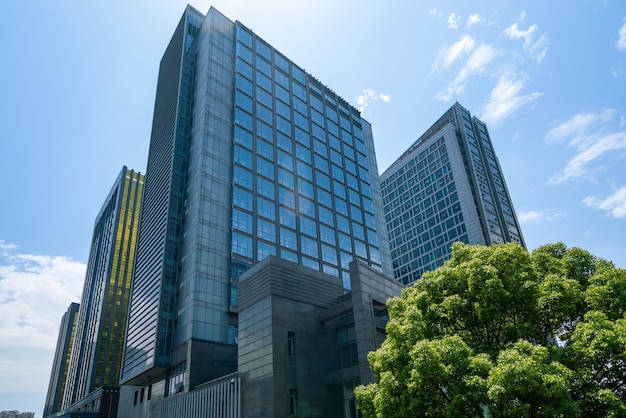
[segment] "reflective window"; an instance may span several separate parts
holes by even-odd
[[[243,110],[239,108],[235,108],[234,117],[234,119],[235,123],[247,129],[248,130],[252,131],[252,116]]]
[[[313,258],[318,258],[319,253],[318,252],[317,241],[313,239],[309,238],[305,236],[301,236],[301,250],[303,254],[309,256]],[[318,267],[319,269],[319,264]]]
[[[286,104],[279,100],[277,100],[276,103],[276,109],[278,114],[288,120],[291,120],[291,108]]]
[[[348,207],[346,201],[336,196],[335,197],[335,208],[337,213],[339,214],[348,215]]]
[[[253,70],[251,65],[247,63],[241,59],[237,59],[236,62],[236,71],[249,79],[252,79]]]
[[[246,167],[252,167],[252,153],[244,148],[236,144],[234,147],[234,161]]]
[[[350,234],[350,224],[348,218],[345,217],[337,214],[336,218],[337,224],[337,228],[338,230],[346,233],[346,234]]]
[[[261,241],[257,241],[257,261],[260,261],[271,255],[276,255],[276,246],[272,244]]]
[[[251,97],[244,93],[239,90],[235,90],[235,105],[245,110],[250,113],[252,113],[253,106],[252,105],[253,102]]]
[[[276,76],[274,78],[276,83],[284,88],[284,89],[289,90],[289,77],[280,71],[275,71],[274,75]]]
[[[283,187],[279,187],[279,203],[290,208],[295,209],[295,194],[290,190],[286,189]]]
[[[322,206],[318,207],[319,213],[319,217],[320,221],[330,226],[330,227],[334,227],[335,222],[334,221],[334,215],[332,211]]]
[[[305,196],[311,199],[314,199],[314,188],[313,183],[310,182],[302,178],[303,177],[298,177],[298,192],[301,196]],[[303,164],[301,165],[305,165],[299,161],[298,160],[298,165]]]
[[[276,229],[274,223],[266,221],[262,219],[258,219],[257,224],[257,235],[261,238],[274,243],[276,242]]]
[[[299,207],[300,213],[305,214],[314,218],[315,218],[316,214],[315,205],[313,201],[305,197],[300,195],[298,198]]]
[[[257,173],[262,175],[272,180],[274,179],[274,164],[267,160],[261,157],[257,157]]]
[[[253,189],[252,176],[252,172],[240,166],[236,165],[235,164],[233,172],[233,180],[234,184],[238,185],[245,188],[252,190]]]
[[[262,59],[257,59],[256,62],[256,68],[260,71],[266,75],[271,78],[272,74],[272,69],[271,64],[266,61]]]
[[[295,183],[294,182],[294,176],[292,172],[284,169],[285,168],[279,167],[278,170],[278,183],[281,185],[286,187],[291,190],[294,190]]]
[[[273,108],[273,99],[271,94],[262,89],[258,88],[256,90],[256,100],[268,108],[271,109]]]
[[[258,71],[256,73],[256,84],[269,92],[273,91],[272,90],[272,83],[270,78]]]
[[[278,164],[279,166],[284,168],[289,171],[293,171],[293,157],[290,155],[279,149],[278,154]]]
[[[274,159],[274,148],[272,144],[264,140],[260,137],[257,137],[257,148],[256,150],[258,155],[262,156],[271,161],[275,160]]]
[[[306,179],[312,181],[313,179],[312,169],[311,166],[304,162],[297,159],[296,164],[296,168],[297,174],[301,177]],[[310,194],[306,195],[313,198],[312,184],[311,185]]]
[[[263,121],[270,125],[273,124],[273,114],[271,110],[259,103],[258,102],[256,108],[257,116],[258,118]]]
[[[321,246],[322,252],[322,261],[323,261],[330,264],[337,265],[338,265],[338,261],[337,252],[335,248],[327,245],[322,244]]]
[[[297,251],[298,249],[297,235],[295,231],[286,228],[280,227],[280,245],[287,248],[292,250]]]
[[[248,47],[243,44],[239,42],[237,44],[237,56],[242,58],[248,62],[252,62],[252,52]]]
[[[249,211],[253,211],[253,200],[252,193],[248,191],[242,189],[238,187],[233,187],[233,204]]]
[[[243,129],[238,126],[235,126],[234,131],[234,142],[238,144],[242,145],[249,149],[252,149],[252,134],[249,132]]]
[[[270,199],[274,201],[275,195],[274,182],[266,179],[262,177],[257,177],[257,193]]]
[[[275,220],[275,205],[273,202],[266,199],[262,197],[258,196],[257,199],[257,212],[259,216],[262,216],[273,221]]]
[[[251,214],[242,211],[234,207],[233,211],[233,215],[232,224],[233,228],[246,233],[252,234],[253,230],[253,219]]]
[[[293,78],[303,84],[306,84],[306,77],[304,71],[302,70],[298,67],[294,65],[292,68],[292,74]]]
[[[297,217],[295,211],[289,209],[285,207],[281,206],[279,209],[280,224],[291,228],[296,230],[296,221]]]
[[[252,238],[233,231],[232,238],[232,253],[240,255],[244,257],[252,258]]]
[[[289,61],[285,58],[279,54],[277,54],[279,53],[275,54],[275,62],[278,67],[286,73],[289,74]]]
[[[262,138],[269,142],[270,144],[273,143],[273,130],[271,126],[267,124],[257,120],[257,137]],[[269,158],[273,161],[273,152],[270,152],[268,148],[267,149],[267,144],[262,144],[266,147],[262,150],[265,154]]]
[[[343,250],[347,252],[352,253],[352,239],[347,235],[342,233],[338,233],[339,245],[339,247]]]
[[[332,208],[332,198],[331,194],[327,191],[323,189],[319,188],[317,188],[317,199],[318,203],[327,207]]]
[[[272,56],[270,47],[263,43],[260,39],[256,38],[255,41],[255,45],[257,54],[261,56],[271,62]]]
[[[317,229],[316,222],[312,219],[308,218],[305,216],[300,216],[300,232],[308,235],[312,237],[317,238]]]
[[[320,225],[320,237],[321,241],[334,246],[336,243],[335,232],[333,228],[328,227],[324,225]]]

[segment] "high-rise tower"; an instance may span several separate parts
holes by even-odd
[[[391,269],[371,128],[356,109],[240,23],[231,21],[212,7],[206,16],[188,6],[161,60],[151,140],[122,376],[121,383],[150,386],[151,397],[189,390],[201,383],[237,369],[237,292],[239,275],[271,254],[340,278],[347,289],[350,285],[348,263],[357,258],[380,271],[390,273]]]
[[[85,280],[77,322],[67,380],[63,401],[63,410],[82,399],[94,390],[101,387],[118,385],[128,309],[143,188],[144,175],[123,167],[97,217],[95,222]]]
[[[50,380],[44,409],[43,418],[60,411],[62,406],[63,396],[65,388],[75,330],[79,307],[79,303],[71,303],[67,310],[62,317],[52,368]]]
[[[485,245],[508,242],[516,242],[525,247],[522,234],[504,178],[486,125],[459,104],[455,104],[436,122],[395,162],[381,176],[381,186],[392,257],[394,277],[404,284],[409,284],[420,278],[424,271],[433,270],[449,258],[451,244],[456,241]]]

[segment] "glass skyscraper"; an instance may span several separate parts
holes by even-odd
[[[525,247],[521,229],[486,125],[457,102],[423,134],[408,150],[381,175],[381,188],[393,262],[393,273],[396,280],[408,285],[421,277],[423,272],[433,270],[449,258],[451,244],[457,241],[473,244],[486,245],[509,242],[516,242]]]
[[[62,317],[54,358],[46,400],[44,408],[43,417],[51,415],[61,410],[66,383],[75,331],[79,308],[79,303],[71,303],[67,310]]]
[[[371,127],[356,109],[239,22],[233,22],[211,7],[206,17],[188,5],[165,52],[160,65],[132,296],[121,383],[149,387],[150,396],[167,396],[236,370],[238,331],[238,276],[271,254],[337,277],[349,289],[349,262],[357,258],[381,272],[392,273]]]
[[[97,217],[95,222],[85,280],[77,322],[63,401],[64,410],[96,389],[105,386],[117,386],[119,382],[120,365],[123,351],[132,275],[138,231],[143,188],[143,175],[127,168],[123,167]]]

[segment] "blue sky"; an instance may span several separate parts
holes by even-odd
[[[205,13],[212,4],[231,19],[240,21],[362,111],[372,125],[381,173],[429,127],[456,100],[488,124],[529,250],[556,241],[583,248],[626,269],[626,3],[617,0],[519,1],[465,1],[279,0],[273,1],[199,0],[191,4]],[[87,2],[76,0],[57,2],[14,0],[0,4],[0,125],[2,129],[0,144],[0,188],[3,198],[0,207],[0,318],[0,410],[28,410],[41,415],[61,316],[71,301],[79,301],[94,220],[122,166],[145,172],[158,63],[186,3],[172,0]]]

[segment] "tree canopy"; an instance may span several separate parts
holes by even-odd
[[[425,273],[413,286],[404,289],[401,296],[388,300],[389,320],[386,328],[387,337],[379,349],[367,356],[377,382],[355,389],[358,405],[365,418],[404,417],[626,417],[626,271],[579,248],[568,248],[562,243],[545,245],[529,253],[517,244],[478,246],[457,243],[453,245],[450,260],[437,270]]]

